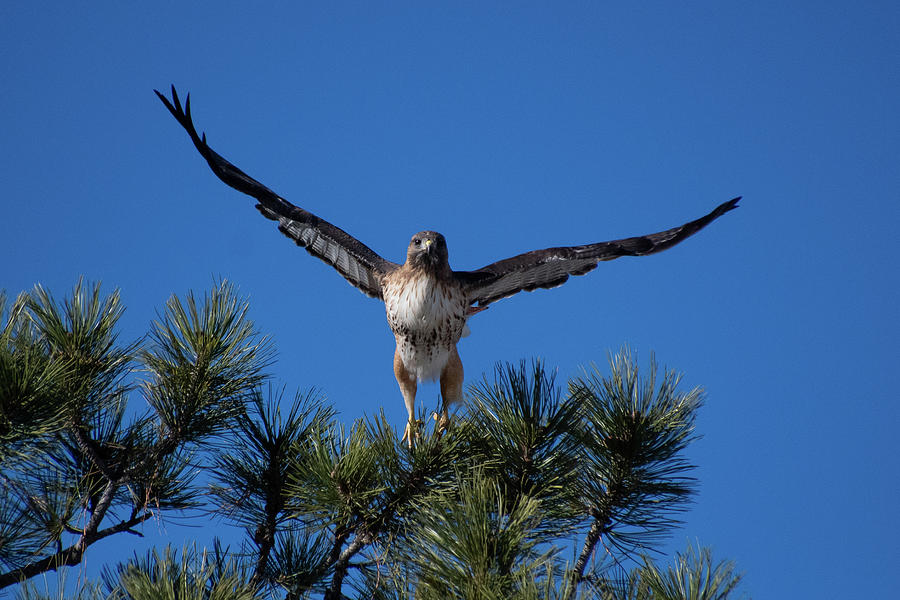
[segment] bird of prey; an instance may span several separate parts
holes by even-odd
[[[463,367],[456,347],[460,338],[468,334],[467,319],[496,301],[520,292],[560,286],[572,275],[582,275],[595,268],[599,262],[623,256],[643,256],[667,249],[692,235],[725,213],[735,208],[740,197],[725,202],[703,217],[658,233],[583,245],[535,250],[492,263],[473,271],[453,271],[448,261],[448,248],[444,236],[434,231],[422,231],[412,236],[403,265],[389,261],[340,228],[291,203],[248,175],[210,148],[204,134],[199,135],[192,121],[189,94],[182,105],[173,85],[171,100],[155,89],[156,94],[189,135],[195,146],[216,176],[229,186],[257,199],[256,208],[267,218],[277,222],[279,230],[313,255],[334,267],[347,281],[367,295],[382,300],[385,305],[388,323],[396,341],[393,368],[409,415],[403,439],[411,446],[421,423],[414,418],[417,382],[439,380],[442,402],[437,428],[440,433],[449,425],[448,407],[462,399]]]

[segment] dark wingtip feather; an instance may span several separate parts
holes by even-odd
[[[175,87],[172,83],[171,89],[173,100],[176,106],[178,107],[179,111],[183,112],[181,103],[180,98],[179,98]]]
[[[739,196],[721,204],[712,211],[707,217],[708,221],[705,222],[704,225],[709,222],[734,209],[739,207],[738,202],[743,198]]]
[[[172,104],[166,96],[158,90],[154,89],[155,93],[161,101],[172,114],[175,114],[175,110]]]
[[[181,103],[174,85],[171,86],[172,98],[172,102],[179,112],[182,112],[182,108]]]
[[[724,203],[719,207],[723,209],[722,211],[723,213],[734,209],[738,207],[738,203],[742,198],[740,195]]]

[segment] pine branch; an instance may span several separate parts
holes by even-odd
[[[516,366],[509,364],[495,366],[493,382],[486,379],[472,387],[467,407],[472,458],[487,468],[486,474],[500,482],[512,508],[523,498],[533,498],[542,502],[544,514],[540,527],[550,533],[569,528],[580,516],[580,511],[572,509],[578,488],[577,477],[581,456],[576,435],[583,417],[580,404],[569,398],[562,400],[552,374],[546,370],[540,361],[535,361],[529,366],[524,360]]]
[[[268,401],[264,400],[260,389],[255,391],[245,411],[237,417],[233,433],[233,443],[226,444],[215,458],[214,477],[218,481],[211,486],[212,495],[218,500],[218,512],[224,515],[226,519],[242,526],[249,532],[257,554],[251,582],[256,585],[277,579],[270,567],[274,552],[276,561],[279,527],[292,516],[287,510],[290,496],[285,489],[291,464],[321,431],[329,428],[334,415],[333,408],[322,405],[322,398],[313,390],[295,396],[287,416],[283,414],[283,392],[273,392],[270,387]]]
[[[358,535],[354,539],[340,554],[338,558],[334,563],[334,574],[329,588],[324,595],[324,600],[340,600],[343,596],[341,591],[344,579],[347,574],[350,560],[373,539],[367,535]]]
[[[400,456],[407,451],[398,441],[382,415],[380,420],[371,426],[372,431],[361,437],[363,424],[359,423],[351,438],[356,443],[366,442],[365,446],[356,447],[352,445],[339,457],[330,457],[350,470],[343,471],[334,465],[327,478],[339,493],[338,500],[345,504],[338,510],[347,510],[345,524],[337,526],[332,546],[328,556],[317,568],[317,577],[308,579],[317,580],[333,568],[333,574],[325,595],[326,600],[342,599],[342,588],[353,558],[372,544],[381,536],[396,527],[398,515],[424,493],[428,492],[439,474],[448,469],[456,455],[457,445],[452,433],[448,436],[424,439],[414,448],[408,467],[401,467]],[[344,480],[344,476],[353,473],[353,468],[345,463],[355,464],[351,455],[359,451],[377,458],[380,475],[368,481],[368,485],[380,490],[364,505],[350,499],[359,483],[355,480]],[[365,457],[355,457],[362,465]]]
[[[178,477],[187,461],[180,452],[187,444],[199,444],[226,429],[233,416],[241,410],[248,394],[265,376],[262,372],[270,357],[270,344],[256,333],[247,316],[248,305],[239,301],[232,286],[222,283],[199,305],[191,295],[184,305],[174,298],[169,302],[167,318],[150,336],[157,342],[156,353],[144,349],[141,353],[153,379],[144,386],[161,428],[145,417],[126,427],[122,421],[137,344],[119,347],[115,327],[123,309],[117,292],[102,298],[99,285],[87,287],[80,280],[70,297],[59,303],[39,285],[18,303],[15,318],[0,327],[0,388],[4,407],[8,396],[21,405],[21,392],[48,405],[58,405],[65,419],[52,445],[40,448],[26,459],[33,463],[47,454],[47,475],[21,471],[25,486],[37,485],[37,497],[49,494],[50,501],[32,511],[31,548],[23,547],[24,562],[41,557],[0,576],[3,587],[43,572],[80,563],[87,547],[99,539],[125,531],[150,517],[149,506],[185,506],[191,503],[183,493],[184,479]],[[122,488],[129,485],[134,506],[131,518],[106,529],[100,529],[112,508],[122,502]],[[84,503],[89,514],[85,527],[71,526],[71,508]],[[63,532],[76,530],[77,541],[66,549],[61,545]],[[4,534],[24,531],[18,520],[4,529]],[[23,488],[21,503],[36,495]],[[57,375],[52,386],[43,383],[49,373]],[[1,507],[17,519],[13,506]],[[45,365],[63,365],[52,372]]]
[[[164,427],[166,441],[161,442],[161,452],[168,453],[172,446],[195,442],[223,432],[234,417],[241,413],[244,403],[253,391],[268,376],[263,372],[272,360],[271,340],[259,335],[248,317],[249,304],[239,299],[233,285],[223,281],[205,297],[202,304],[190,292],[183,303],[176,295],[169,299],[165,313],[153,326],[149,336],[152,343],[139,354],[150,375],[141,385],[146,398]]]
[[[652,593],[654,598],[676,598],[688,600],[725,600],[736,590],[742,579],[742,574],[736,572],[734,563],[727,561],[713,562],[712,551],[708,548],[701,548],[690,545],[686,551],[677,553],[673,565],[663,571],[644,556],[644,564],[636,573],[640,580]]]
[[[572,584],[567,590],[569,593],[566,599],[571,598],[577,588],[578,584],[584,580],[584,573],[588,563],[598,542],[600,541],[603,530],[603,526],[600,519],[595,519],[591,524],[580,553],[573,570],[572,577]]]
[[[233,556],[228,556],[217,543],[212,551],[197,548],[196,545],[184,546],[181,551],[181,556],[169,545],[161,552],[155,549],[150,551],[143,557],[136,557],[126,563],[118,565],[115,570],[105,570],[103,577],[107,594],[97,598],[141,598],[150,599],[177,598],[181,600],[261,600],[265,597],[259,589],[247,582],[245,570]]]
[[[258,555],[253,574],[251,578],[250,583],[255,586],[261,584],[264,579],[266,574],[270,556],[275,544],[275,537],[280,509],[271,504],[266,504],[267,514],[266,522],[259,527],[255,533],[253,541],[258,545]]]
[[[568,600],[577,589],[578,585],[585,580],[584,573],[597,545],[608,531],[613,519],[613,513],[612,509],[622,503],[622,485],[618,482],[612,482],[608,487],[604,498],[596,503],[604,508],[599,509],[595,506],[590,509],[589,513],[592,520],[581,551],[573,569],[570,586],[567,590],[566,600]]]
[[[216,482],[210,487],[220,513],[251,536],[233,580],[251,595],[283,586],[291,600],[317,593],[338,600],[349,586],[365,597],[392,597],[573,598],[607,594],[616,584],[597,555],[633,559],[672,529],[695,488],[683,450],[694,437],[693,426],[702,391],[676,392],[679,376],[667,371],[657,381],[655,364],[642,378],[627,351],[610,358],[611,375],[588,374],[571,382],[564,399],[541,363],[499,366],[493,381],[475,387],[465,417],[445,437],[425,436],[411,452],[399,443],[387,419],[358,421],[347,436],[318,397],[297,401],[286,419],[280,401],[261,402],[259,390],[272,348],[246,318],[248,307],[225,282],[202,299],[173,297],[141,348],[118,346],[114,326],[122,310],[116,295],[104,299],[79,283],[71,300],[60,306],[41,288],[22,300],[0,329],[0,460],[7,459],[0,483],[10,490],[0,508],[0,557],[10,572],[0,573],[0,590],[45,572],[80,564],[92,543],[119,533],[141,534],[133,528],[164,508],[195,506],[204,499],[196,494],[191,448],[203,459],[214,456]],[[711,591],[702,597],[724,598],[740,578],[705,555],[678,559],[674,571],[633,570],[627,577],[660,593],[679,588]],[[128,425],[124,424],[131,379],[139,362],[147,374],[140,386],[152,409]],[[561,564],[558,545],[573,529],[585,535],[573,566]],[[149,574],[149,558],[142,576],[153,585],[166,586],[172,578]],[[197,587],[219,580],[213,571],[204,571]],[[159,563],[179,568],[169,552]],[[224,565],[218,554],[209,565]]]
[[[94,465],[109,482],[117,481],[121,479],[121,474],[113,472],[103,456],[102,456],[95,440],[88,436],[83,427],[76,425],[70,429],[79,449]]]
[[[565,600],[573,597],[597,545],[604,535],[613,547],[626,554],[638,547],[647,548],[679,522],[672,515],[683,509],[694,491],[694,480],[684,474],[694,468],[682,457],[682,452],[694,437],[693,431],[696,412],[703,400],[703,393],[698,388],[682,394],[676,390],[681,376],[667,369],[657,387],[657,369],[652,357],[648,376],[642,377],[630,351],[626,349],[610,359],[611,376],[603,377],[596,372],[570,382],[570,395],[585,407],[585,422],[582,434],[583,464],[580,495],[586,501],[585,516],[590,518],[590,527],[572,573]]]
[[[131,528],[145,521],[153,516],[150,511],[133,517],[101,530],[97,530],[110,506],[119,484],[115,482],[109,482],[88,522],[81,533],[81,537],[72,545],[40,560],[0,575],[0,589],[13,585],[45,572],[58,569],[63,566],[74,566],[80,563],[85,552],[89,546],[104,538],[123,532],[135,533]]]

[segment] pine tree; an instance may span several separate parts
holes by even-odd
[[[0,300],[0,478],[0,588],[15,586],[21,598],[44,598],[28,580],[38,574],[79,564],[90,546],[112,535],[138,534],[143,521],[175,511],[212,511],[243,532],[243,543],[236,549],[163,548],[106,569],[103,578],[76,591],[77,598],[229,598],[560,599],[713,599],[734,597],[740,578],[731,563],[714,563],[708,549],[691,547],[667,568],[657,566],[655,554],[697,491],[684,450],[696,438],[695,419],[704,397],[702,390],[679,391],[679,374],[659,370],[653,360],[644,372],[627,349],[610,357],[608,375],[594,366],[561,386],[541,362],[498,365],[493,374],[471,387],[466,404],[443,437],[429,431],[409,450],[380,412],[345,426],[315,389],[289,397],[264,374],[273,356],[269,341],[254,329],[245,303],[229,283],[219,284],[201,299],[172,297],[144,340],[122,344],[115,330],[123,309],[118,296],[80,282],[61,304],[39,286],[7,306]],[[211,475],[207,482],[193,479],[198,466]]]

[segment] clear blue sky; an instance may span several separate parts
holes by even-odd
[[[394,3],[376,8],[369,3],[142,3],[35,3],[13,0],[0,6],[0,172],[3,181],[0,286],[13,295],[40,282],[62,297],[81,275],[120,290],[127,308],[122,338],[139,337],[170,294],[209,289],[215,277],[232,279],[250,299],[257,326],[273,336],[280,353],[274,374],[290,389],[318,387],[350,422],[382,406],[399,429],[405,413],[390,367],[393,345],[381,304],[358,293],[326,266],[295,247],[253,210],[251,201],[215,179],[151,89],[191,91],[195,120],[215,149],[290,200],[351,232],[388,258],[401,262],[410,234],[432,228],[446,235],[454,268],[471,269],[526,250],[653,232],[700,216],[722,201],[743,194],[742,206],[676,249],[651,257],[610,262],[556,290],[517,295],[474,317],[460,351],[471,383],[499,361],[542,356],[564,379],[627,342],[645,361],[654,350],[660,363],[686,372],[685,386],[702,385],[709,391],[692,454],[703,486],[685,525],[672,539],[673,550],[696,538],[746,571],[745,589],[757,598],[879,598],[900,587],[897,503],[900,481],[897,445],[898,229],[900,222],[900,14],[897,2],[597,3]],[[147,538],[208,541],[218,527],[185,530],[177,520],[146,523]],[[130,539],[98,545],[88,556],[88,574],[135,542]],[[435,406],[439,390],[433,385],[420,390],[420,399]]]

